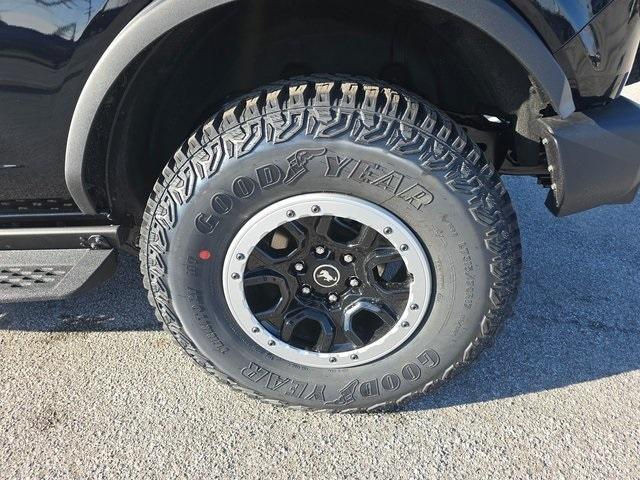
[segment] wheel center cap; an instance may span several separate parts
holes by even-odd
[[[321,287],[325,288],[329,288],[333,287],[339,283],[340,279],[340,274],[339,270],[335,267],[329,264],[323,264],[316,267],[313,273],[313,278],[316,283]]]

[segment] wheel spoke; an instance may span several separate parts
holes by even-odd
[[[307,231],[306,227],[302,222],[298,221],[289,222],[281,226],[280,228],[288,233],[298,244],[298,248],[302,248],[304,244],[307,237]]]
[[[333,217],[327,216],[323,216],[318,219],[316,224],[315,229],[316,234],[329,240],[329,230],[331,225],[333,221]]]
[[[402,258],[400,254],[393,248],[379,248],[371,252],[367,257],[366,263],[368,268],[372,268],[381,265],[397,262],[402,262]]]
[[[328,310],[329,316],[334,326],[338,331],[343,330],[344,320],[344,310],[343,306],[338,306]]]
[[[329,330],[321,330],[321,331],[315,346],[315,350],[319,352],[325,353],[331,351],[333,345],[334,339],[334,333]]]
[[[407,296],[409,291],[408,287],[403,289],[391,290],[379,289],[377,293],[378,293],[380,301],[388,306],[393,312],[394,318],[395,316],[397,320],[398,312],[404,310],[406,304]]]
[[[405,297],[409,293],[410,287],[410,280],[407,280],[403,282],[394,282],[388,283],[381,287],[382,294],[388,298],[392,298],[396,299],[399,297]]]
[[[336,329],[347,341],[351,343],[354,348],[361,348],[366,344],[353,329],[349,328],[349,322],[344,313],[349,311],[350,306],[357,302],[357,296],[350,299],[346,299],[338,308],[333,308],[329,311],[329,315]]]
[[[387,305],[382,305],[373,303],[370,307],[370,311],[383,321],[387,327],[391,327],[395,325],[397,318],[394,312],[391,312]]]
[[[358,234],[362,226],[361,224],[338,217],[334,217],[334,222],[347,232],[351,235],[354,236]]]
[[[364,346],[375,338],[378,338],[394,326],[397,321],[397,315],[385,304],[381,304],[378,299],[373,298],[361,299],[351,303],[345,310],[344,319],[344,336],[357,348]]]
[[[257,247],[252,251],[252,253],[247,261],[245,271],[248,272],[244,275],[253,275],[256,271],[266,269],[274,266],[272,261],[270,257],[264,254],[262,250]]]
[[[255,255],[257,264],[254,266],[261,266],[270,267],[290,261],[294,258],[301,255],[305,245],[307,236],[302,226],[297,222],[289,222],[279,227],[274,231],[270,237],[262,239],[256,246],[253,251]]]
[[[258,312],[254,314],[257,320],[262,323],[267,323],[279,330],[283,324],[283,316],[275,310],[270,310],[262,312]]]
[[[330,352],[333,345],[335,337],[335,330],[330,320],[324,312],[310,307],[303,307],[289,313],[285,316],[285,321],[281,328],[280,335],[281,339],[288,343],[296,345],[303,345],[314,351],[321,352]]]
[[[251,256],[250,260],[247,264],[247,268],[256,269],[262,267],[272,267],[287,260],[286,258],[280,259],[270,254],[262,245],[258,244],[254,249]]]
[[[282,327],[283,318],[290,305],[292,299],[289,287],[284,277],[273,271],[264,269],[245,276],[244,281],[245,294],[250,304],[253,303],[252,311],[255,317],[261,322],[266,322],[278,329]]]
[[[394,248],[377,248],[367,257],[366,264],[366,268],[370,283],[375,286],[379,294],[384,297],[385,301],[391,300],[394,305],[405,298],[409,291],[411,279],[406,273],[405,265],[401,256]]]
[[[337,223],[337,219],[335,217],[323,216],[316,220],[314,231],[315,235],[314,241],[327,247],[330,247],[338,249],[343,248],[346,244],[341,243],[332,237],[336,226],[339,228],[344,228],[341,224]]]
[[[301,217],[295,221],[301,229],[305,231],[307,236],[315,232],[316,227],[317,219],[316,217]]]
[[[372,247],[378,236],[378,232],[374,229],[365,225],[363,225],[359,233],[355,239],[351,243],[350,241],[350,246],[357,248],[363,249],[367,249]]]
[[[352,330],[348,330],[344,332],[345,338],[352,344],[354,348],[360,348],[365,346],[366,345],[364,341],[353,331]]]

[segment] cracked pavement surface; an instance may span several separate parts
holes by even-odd
[[[531,179],[510,178],[506,181],[519,215],[524,247],[524,278],[515,315],[507,322],[494,347],[486,351],[474,365],[432,395],[415,401],[396,414],[334,415],[295,412],[264,405],[224,387],[195,365],[159,326],[145,298],[135,258],[122,256],[117,276],[97,291],[66,301],[18,305],[0,305],[0,478],[216,478],[423,478],[436,475],[446,478],[550,477],[555,478],[640,478],[640,271],[640,199],[627,206],[609,206],[563,219],[554,219],[543,205],[546,192]],[[640,100],[640,87],[626,90]]]

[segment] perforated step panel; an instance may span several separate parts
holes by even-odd
[[[116,251],[111,249],[98,250],[80,249],[71,250],[17,250],[0,252],[0,303],[53,300],[65,298],[75,293],[92,287],[100,283],[113,274],[116,266]]]

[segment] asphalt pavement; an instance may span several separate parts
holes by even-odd
[[[556,220],[543,206],[546,192],[531,179],[510,178],[506,181],[519,215],[524,247],[524,279],[516,311],[494,344],[475,364],[431,396],[420,399],[391,414],[328,415],[290,411],[262,404],[224,387],[195,365],[156,321],[145,297],[135,258],[122,256],[117,275],[100,289],[67,301],[0,306],[0,478],[286,478],[501,478],[640,478],[640,199],[627,206],[611,206]],[[640,87],[629,91],[640,100]]]

